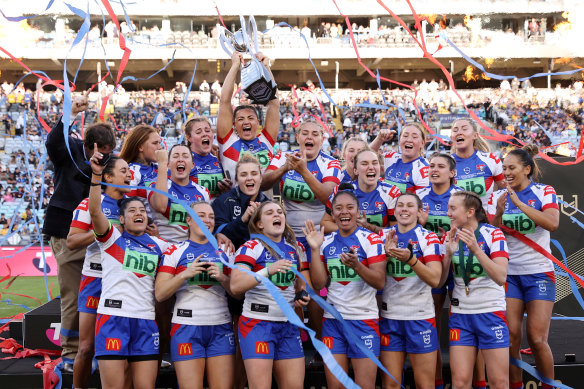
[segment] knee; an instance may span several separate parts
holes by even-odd
[[[507,375],[505,374],[499,374],[494,376],[493,378],[489,377],[488,384],[490,389],[505,389],[509,388],[509,380]]]
[[[530,334],[532,335],[528,335],[527,339],[529,344],[532,349],[539,349],[548,347],[547,337],[537,334]]]
[[[472,374],[468,374],[456,373],[453,372],[452,377],[452,389],[466,388],[470,387],[472,383]]]
[[[94,346],[92,342],[80,342],[77,354],[79,358],[86,360],[90,360],[93,358],[94,352]]]

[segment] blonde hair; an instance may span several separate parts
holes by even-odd
[[[485,139],[479,134],[479,130],[477,125],[475,121],[474,121],[469,118],[461,118],[463,119],[458,119],[454,121],[452,126],[454,127],[454,124],[459,121],[464,121],[468,122],[472,129],[477,134],[477,138],[473,141],[473,148],[476,150],[489,153],[491,151],[489,146]],[[456,142],[451,142],[451,150],[453,154],[456,154]]]
[[[237,180],[238,172],[241,165],[249,163],[255,164],[258,168],[259,169],[261,175],[261,165],[258,159],[253,155],[248,152],[243,152],[245,153],[242,153],[240,158],[235,167],[235,175],[234,179]]]
[[[208,124],[212,131],[213,129],[212,125],[209,119],[205,117],[196,117],[190,119],[186,122],[184,126],[185,140],[185,144],[190,147],[191,146],[189,140],[188,142],[188,138],[190,138],[194,124],[202,122]]]
[[[248,222],[248,226],[250,234],[259,234],[263,235],[263,231],[258,228],[257,224],[261,218],[263,208],[269,204],[275,204],[279,206],[282,210],[286,217],[286,211],[283,206],[279,203],[274,201],[267,201],[260,204],[260,205],[253,214]],[[297,244],[295,235],[293,231],[286,221],[283,236],[286,242],[293,246],[299,258],[300,258],[300,252],[299,248]],[[259,240],[263,247],[275,258],[281,257],[270,247],[266,245],[260,240]]]
[[[417,129],[419,131],[422,138],[423,143],[421,148],[419,151],[420,156],[422,156],[425,148],[426,140],[426,132],[425,128],[419,123],[413,122],[407,124],[403,126],[398,138],[398,144],[404,132],[405,128],[409,127],[413,127]]]

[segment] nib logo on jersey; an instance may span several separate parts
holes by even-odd
[[[291,171],[294,178],[286,178],[283,185],[281,190],[283,197],[295,201],[299,202],[304,201],[312,201],[315,199],[314,194],[308,185],[304,182],[297,181],[296,178],[295,172]]]
[[[335,258],[327,258],[327,265],[328,271],[331,276],[331,282],[338,282],[343,285],[347,285],[350,281],[357,281],[361,280],[360,276],[356,272],[354,269],[348,267],[341,262],[339,257]]]
[[[139,248],[130,248],[126,249],[122,267],[125,270],[134,272],[139,277],[147,276],[154,277],[155,275],[158,264],[158,255],[150,252],[145,252],[145,249]]]
[[[502,218],[503,224],[508,227],[524,234],[529,233],[535,233],[535,223],[528,217],[522,212],[514,214],[509,214],[505,213]]]
[[[483,268],[475,257],[473,257],[473,261],[471,266],[470,277],[472,279],[479,277],[487,277],[486,273]],[[453,255],[452,259],[453,269],[454,275],[458,277],[462,277],[462,273],[460,263],[460,259],[458,255]],[[465,247],[464,253],[464,257],[467,258],[470,253]],[[479,242],[479,244],[482,243],[484,244],[484,242]]]

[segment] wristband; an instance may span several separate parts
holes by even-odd
[[[416,258],[416,262],[412,265],[410,265],[410,268],[413,268],[416,264],[417,266],[417,264],[419,260]]]
[[[90,186],[93,186],[91,187],[96,186],[102,186],[100,185],[102,184],[98,183],[91,182]]]
[[[98,176],[100,176],[101,177],[103,173],[97,173],[93,171],[92,170],[92,174]]]

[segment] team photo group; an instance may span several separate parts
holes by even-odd
[[[357,386],[374,389],[380,365],[383,388],[400,388],[406,356],[411,364],[416,388],[443,388],[439,333],[444,307],[448,307],[449,364],[454,388],[522,388],[522,370],[509,364],[509,357],[519,358],[524,326],[538,372],[550,379],[554,378],[553,358],[547,340],[555,297],[554,267],[551,261],[522,240],[526,236],[549,252],[550,234],[558,228],[560,215],[554,188],[539,182],[538,149],[533,144],[511,150],[501,159],[491,152],[473,118],[460,118],[453,122],[448,150],[427,155],[428,131],[418,122],[405,123],[398,131],[382,130],[371,143],[358,136],[344,141],[340,160],[322,151],[326,128],[309,116],[299,116],[293,124],[298,150],[274,150],[281,122],[278,91],[268,88],[265,100],[241,97],[238,105],[231,104],[244,57],[235,51],[220,96],[216,127],[206,117],[193,117],[183,125],[184,140],[168,149],[156,128],[141,123],[129,131],[117,156],[115,132],[109,124],[99,122],[84,129],[82,138],[64,135],[62,118],[47,136],[46,151],[55,168],[55,190],[48,206],[43,229],[59,266],[63,357],[71,357],[74,388],[87,388],[95,356],[103,388],[154,388],[163,355],[169,349],[180,388],[271,388],[273,377],[280,388],[303,388],[306,367],[301,330],[289,321],[292,310],[313,330],[345,372],[351,368]],[[89,106],[86,92],[73,95],[69,127]],[[327,387],[343,388],[341,377],[325,366]],[[307,293],[310,288],[333,307],[324,309]],[[255,62],[269,73],[269,58],[257,52]],[[398,143],[397,151],[380,152],[389,141]],[[79,338],[66,333],[78,328]]]

